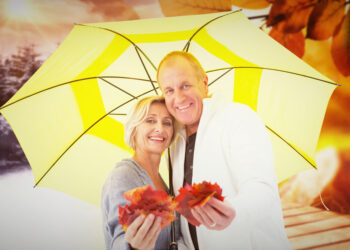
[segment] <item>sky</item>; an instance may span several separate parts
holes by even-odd
[[[2,0],[0,3],[0,53],[3,58],[8,56],[16,52],[17,47],[27,45],[34,44],[42,59],[48,58],[69,33],[75,23],[84,23],[127,20],[139,19],[163,16],[157,0],[123,0],[112,1],[90,0]]]

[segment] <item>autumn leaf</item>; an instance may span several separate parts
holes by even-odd
[[[162,218],[161,227],[162,228],[169,225],[175,218],[174,214],[174,210],[176,206],[176,202],[172,201],[172,197],[168,195],[165,191],[159,190],[153,190],[152,186],[144,186],[146,187],[141,187],[128,191],[123,194],[126,199],[132,203],[129,205],[125,205],[125,207],[119,206],[119,222],[123,227],[124,231],[126,231],[127,227],[140,215],[142,214],[146,216],[149,214],[154,214],[154,215]]]
[[[222,201],[225,199],[222,195],[222,190],[218,184],[212,184],[209,182],[203,181],[202,183],[190,185],[186,183],[185,187],[179,189],[179,195],[174,199],[177,203],[176,210],[186,218],[188,222],[198,227],[200,224],[193,216],[190,209],[194,208],[196,206],[200,206],[205,205],[208,200],[212,197],[214,197]]]
[[[273,26],[281,32],[286,33],[296,33],[302,30],[307,24],[309,16],[317,0],[277,0],[272,4],[266,24],[268,26]]]
[[[190,0],[159,0],[159,4],[164,15],[167,16],[174,16],[189,15],[198,14],[213,13],[223,11],[227,11],[232,9],[231,0],[208,0],[204,1]]]
[[[346,15],[343,19],[339,26],[337,28],[335,32],[335,34],[332,41],[331,52],[333,60],[338,70],[345,76],[349,76],[350,74],[350,11],[348,11]]]
[[[270,4],[271,3],[267,0],[231,0],[231,3],[236,6],[247,9],[263,9],[269,6]]]
[[[296,55],[301,58],[304,54],[305,48],[305,39],[303,34],[301,30],[297,33],[284,33],[273,27],[270,32],[269,35],[285,47]]]
[[[342,19],[344,15],[345,9],[345,0],[333,1],[325,0],[321,0],[314,8],[309,18],[306,37],[317,40],[323,40],[327,39],[333,35],[335,29]]]

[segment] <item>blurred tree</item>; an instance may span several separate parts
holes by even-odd
[[[42,61],[38,59],[39,54],[35,52],[35,45],[30,45],[28,46],[18,48],[16,54],[11,55],[9,58],[4,59],[0,57],[0,106],[4,105],[17,91],[36,71],[42,63]],[[26,164],[22,164],[27,162],[22,150],[18,142],[9,125],[4,118],[0,114],[0,174],[11,170],[20,166],[29,166]]]
[[[20,47],[17,49],[17,53],[12,55],[4,61],[0,58],[1,63],[0,64],[0,106],[6,103],[16,92],[36,71],[42,63],[42,61],[38,59],[39,54],[35,52],[35,45],[28,45],[30,46]]]

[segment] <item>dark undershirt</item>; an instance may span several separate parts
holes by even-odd
[[[186,144],[185,160],[184,165],[184,178],[183,187],[187,183],[191,185],[192,185],[193,165],[193,161],[194,149],[195,145],[196,133],[195,133],[190,136],[189,135],[188,141]],[[189,223],[188,224],[189,228],[193,244],[194,244],[195,249],[199,249],[196,231],[196,227]]]

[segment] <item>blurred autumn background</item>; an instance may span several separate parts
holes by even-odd
[[[82,23],[139,19],[168,16],[176,16],[209,13],[241,9],[256,25],[307,63],[334,81],[342,85],[335,90],[329,103],[320,137],[316,158],[318,171],[311,170],[302,173],[279,185],[282,200],[323,208],[327,207],[332,211],[350,214],[350,133],[350,22],[349,1],[341,0],[207,0],[117,0],[111,1],[93,0],[3,0],[0,3],[0,35],[1,39],[0,56],[0,105],[4,104],[30,77],[53,52],[64,39],[76,23]],[[19,170],[30,168],[10,127],[2,116],[0,116],[0,176]],[[320,200],[321,193],[324,205]]]

